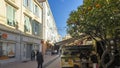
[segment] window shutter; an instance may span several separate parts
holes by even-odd
[[[34,27],[35,29],[35,24],[33,23],[35,23],[33,19],[32,21],[32,32],[34,35],[35,30]]]
[[[10,22],[13,22],[11,20],[12,16],[11,18],[12,12],[11,14],[12,11],[10,6],[7,6],[7,20],[9,21],[6,23],[10,25]]]
[[[15,26],[15,20],[14,22],[15,16],[15,9],[11,6],[7,6],[7,24],[11,26]]]

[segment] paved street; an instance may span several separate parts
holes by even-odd
[[[61,66],[60,57],[58,58],[49,65],[46,67],[44,68],[61,68]]]
[[[35,61],[30,61],[26,62],[18,62],[5,64],[2,64],[0,68],[37,68],[37,62]],[[53,56],[49,55],[45,55],[44,58],[44,62],[43,66],[45,67],[51,64],[51,62],[55,62],[54,61],[58,63],[59,63],[59,60],[55,60],[60,56],[56,55],[51,55]],[[55,67],[54,66],[54,68],[55,68]]]

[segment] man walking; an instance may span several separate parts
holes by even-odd
[[[44,62],[42,53],[38,51],[37,52],[37,59],[38,67],[36,68],[42,68],[42,66],[43,62]]]

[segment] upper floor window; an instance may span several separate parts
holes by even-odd
[[[24,6],[30,9],[31,9],[31,2],[33,1],[29,0],[24,0]]]
[[[35,13],[38,13],[38,8],[36,4],[35,7]]]
[[[50,16],[50,9],[47,13],[48,16]]]
[[[7,17],[7,24],[11,26],[14,26],[14,28],[16,24],[15,17],[15,10],[16,12],[15,8],[9,5],[7,5],[6,13]]]
[[[35,35],[39,35],[40,33],[40,26],[39,22],[38,22],[34,20],[33,23],[33,27],[32,25],[33,31],[34,36]]]
[[[24,31],[26,32],[30,32],[31,23],[31,19],[27,16],[24,16]]]
[[[38,6],[34,4],[34,10],[33,10],[35,15],[38,16],[39,16],[39,10]]]

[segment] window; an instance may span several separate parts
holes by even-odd
[[[4,43],[0,42],[0,60],[2,60],[10,58],[14,58],[15,56],[15,44],[11,43]]]
[[[47,13],[48,16],[50,16],[50,9]]]
[[[32,3],[32,1],[30,0],[24,0],[23,3],[24,1],[24,6],[29,9],[31,9]]]
[[[40,33],[40,26],[39,22],[35,21],[33,21],[33,34],[35,35],[39,35]]]
[[[14,26],[14,28],[16,24],[15,19],[15,8],[9,5],[7,5],[7,10],[6,8],[7,14],[6,12],[7,18],[7,24],[11,26]]]
[[[30,25],[31,27],[30,23],[31,25],[30,18],[26,16],[25,16],[24,17],[24,31],[26,32],[30,32]]]
[[[35,13],[39,12],[38,11],[38,8],[36,4],[35,6]]]
[[[39,16],[39,10],[38,6],[34,4],[34,14],[37,16]]]

